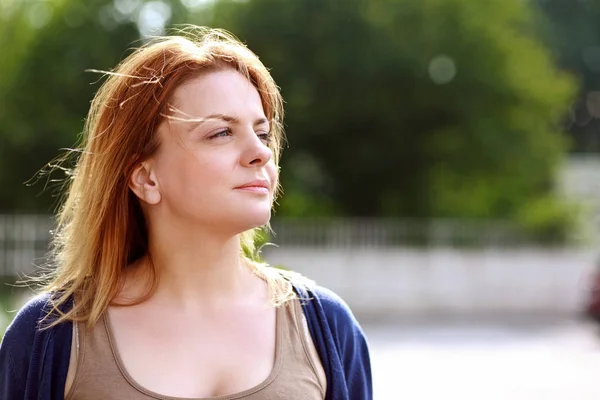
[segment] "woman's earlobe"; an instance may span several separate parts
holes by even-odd
[[[155,174],[154,174],[150,164],[144,162],[137,165],[133,171],[129,180],[129,187],[139,199],[151,205],[157,204],[161,201],[161,196],[158,183]]]

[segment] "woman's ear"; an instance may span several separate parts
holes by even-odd
[[[129,186],[139,199],[150,205],[158,204],[161,199],[161,195],[157,178],[151,163],[152,162],[146,161],[138,164],[134,169],[129,180]]]

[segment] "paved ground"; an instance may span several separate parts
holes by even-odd
[[[433,399],[492,400],[600,400],[600,326],[572,321],[553,322],[514,321],[486,323],[465,322],[443,323],[420,322],[411,324],[381,325],[364,325],[371,345],[375,400],[395,399],[426,400]]]

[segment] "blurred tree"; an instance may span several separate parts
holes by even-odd
[[[60,153],[60,149],[73,147],[81,131],[90,102],[102,79],[101,74],[85,72],[89,69],[110,70],[134,47],[140,43],[140,30],[160,29],[160,12],[166,23],[170,17],[179,17],[179,13],[187,11],[178,3],[171,4],[158,1],[124,0],[89,0],[84,3],[78,0],[60,0],[28,1],[0,0],[1,31],[0,44],[3,54],[0,64],[0,176],[0,211],[49,212],[56,207],[59,184],[49,182],[45,176],[31,188],[23,184],[28,181],[35,182],[36,172]],[[65,175],[57,174],[52,179],[62,179]]]
[[[567,146],[557,123],[566,113],[575,89],[573,82],[553,65],[550,54],[535,36],[536,28],[532,5],[520,0],[492,0],[477,2],[469,0],[256,0],[218,2],[213,9],[213,25],[232,30],[263,58],[281,87],[288,106],[287,129],[291,150],[283,157],[282,178],[292,202],[303,197],[332,198],[330,212],[344,215],[416,217],[491,217],[517,219],[528,203],[555,203],[551,196],[555,169]],[[296,212],[285,196],[281,203],[281,214]]]
[[[56,199],[51,197],[52,186],[44,192],[45,182],[35,185],[33,189],[26,187],[23,183],[34,177],[37,171],[58,154],[60,148],[68,148],[73,146],[82,127],[89,103],[97,87],[89,84],[100,79],[100,75],[84,74],[87,68],[110,69],[121,57],[125,49],[138,37],[136,26],[132,22],[115,23],[107,7],[107,1],[92,0],[84,4],[77,1],[14,2],[1,1],[10,8],[9,18],[3,23],[2,48],[9,52],[0,66],[0,122],[0,139],[3,144],[0,151],[0,210],[49,212]]]
[[[75,0],[48,0],[41,2],[0,1],[1,29],[0,46],[7,50],[0,64],[0,181],[0,211],[49,211],[53,200],[48,194],[35,198],[44,185],[27,188],[22,185],[62,147],[72,146],[81,127],[100,75],[85,74],[86,68],[107,69],[114,66],[142,36],[171,23],[197,23],[227,28],[246,41],[272,70],[287,102],[287,131],[291,147],[284,153],[282,175],[285,192],[278,211],[282,215],[318,215],[504,218],[542,224],[565,217],[560,204],[553,198],[554,169],[567,148],[557,122],[565,115],[575,89],[572,81],[554,67],[549,53],[534,35],[537,30],[531,3],[518,0],[489,0],[481,3],[468,0],[218,0],[92,0],[85,3]],[[533,218],[522,217],[532,204],[549,209]]]
[[[600,2],[595,0],[537,0],[537,4],[544,13],[545,17],[542,21],[542,31],[561,68],[571,71],[580,83],[580,89],[578,97],[565,121],[567,127],[573,139],[572,151],[577,152],[600,152],[600,23]]]

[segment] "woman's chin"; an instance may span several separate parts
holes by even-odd
[[[242,232],[255,228],[263,226],[267,224],[270,220],[271,216],[271,212],[270,208],[267,210],[254,210],[251,212],[239,217],[236,222],[239,223],[241,222],[239,230]]]

